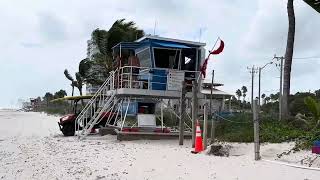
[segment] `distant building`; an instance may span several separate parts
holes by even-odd
[[[215,83],[213,84],[212,95],[212,112],[216,112],[220,110],[223,111],[231,111],[231,101],[230,101],[233,95],[223,91],[216,88],[224,85],[220,83]],[[211,96],[211,83],[207,83],[203,82],[200,88],[200,95],[203,97],[198,99],[198,115],[202,115],[204,110],[204,106],[207,105],[207,112],[210,112],[209,107]],[[177,113],[179,112],[179,104],[180,104],[179,100],[170,100],[170,102]],[[191,112],[191,99],[188,99],[186,105],[187,111]],[[229,103],[227,105],[226,103],[227,99]]]
[[[92,37],[91,39],[87,41],[87,58],[91,60],[92,60],[94,55],[100,52],[98,48],[98,47]]]
[[[99,54],[97,53],[101,53],[100,52],[97,45],[94,40],[92,36],[91,39],[87,41],[87,58],[92,61],[93,61],[94,55]],[[95,93],[99,88],[99,86],[95,86],[88,83],[86,83],[86,93],[87,95],[91,95]],[[97,65],[93,65],[89,71],[88,73],[91,74],[95,73],[100,72],[100,71],[102,67]],[[101,78],[103,77],[101,74]]]
[[[99,87],[100,86],[94,86],[88,83],[86,85],[86,95],[93,95],[98,91]]]
[[[42,105],[41,100],[41,98],[39,97],[37,98],[30,98],[30,105],[33,110],[38,108]]]
[[[212,112],[219,111],[219,109],[222,111],[230,111],[231,109],[231,99],[233,95],[218,89],[216,88],[224,85],[219,83],[215,83],[213,84],[212,93]],[[206,104],[209,105],[206,107],[210,108],[209,107],[211,96],[211,83],[202,83],[201,90],[200,90],[202,95],[203,94],[205,97],[205,99],[199,99],[199,112],[200,110],[203,114],[204,105]],[[226,105],[226,100],[229,100],[229,104]]]

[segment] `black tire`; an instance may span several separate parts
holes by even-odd
[[[61,125],[63,126],[62,128],[62,132],[64,136],[74,136],[75,132],[75,127],[74,123],[68,123]]]

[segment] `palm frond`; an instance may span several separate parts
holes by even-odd
[[[73,77],[70,75],[67,69],[65,69],[64,72],[65,77],[69,80],[72,81],[74,81]]]
[[[76,80],[77,84],[77,87],[82,87],[83,82],[83,78],[81,76],[79,72],[78,72],[74,75],[76,75],[76,78],[77,82]]]
[[[304,102],[311,113],[315,119],[319,120],[320,116],[320,104],[316,102],[316,100],[310,97],[306,97],[304,100]]]

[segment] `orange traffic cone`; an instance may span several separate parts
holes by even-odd
[[[191,152],[194,153],[198,153],[202,151],[203,151],[203,147],[201,133],[200,125],[198,119],[197,122],[196,127],[196,131],[195,146],[195,150]]]

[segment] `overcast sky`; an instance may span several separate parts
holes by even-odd
[[[218,36],[224,40],[226,45],[224,52],[210,60],[208,71],[215,69],[215,81],[226,84],[222,89],[232,94],[244,84],[250,89],[250,75],[246,67],[251,65],[261,66],[270,61],[275,54],[282,56],[285,50],[287,31],[287,24],[286,4],[285,0],[260,0],[254,1],[232,0],[188,0],[183,1],[165,0],[158,1],[142,0],[106,0],[67,0],[0,0],[0,11],[1,24],[0,33],[0,78],[1,82],[0,95],[0,107],[15,107],[19,98],[42,96],[47,92],[54,92],[64,88],[70,94],[71,88],[63,73],[66,67],[72,74],[77,71],[79,61],[86,57],[86,42],[90,37],[91,32],[96,28],[109,29],[113,22],[118,19],[125,18],[136,22],[137,26],[145,30],[147,34],[153,34],[155,20],[157,23],[156,34],[160,36],[206,42],[209,50]],[[320,15],[301,0],[295,0],[296,22],[296,39],[294,57],[307,57],[320,56]],[[292,92],[319,89],[320,66],[320,59],[294,59],[292,74]],[[279,76],[279,70],[274,65],[266,67],[263,71],[262,82],[262,93],[270,94],[278,92]],[[202,28],[201,38],[199,35]]]

